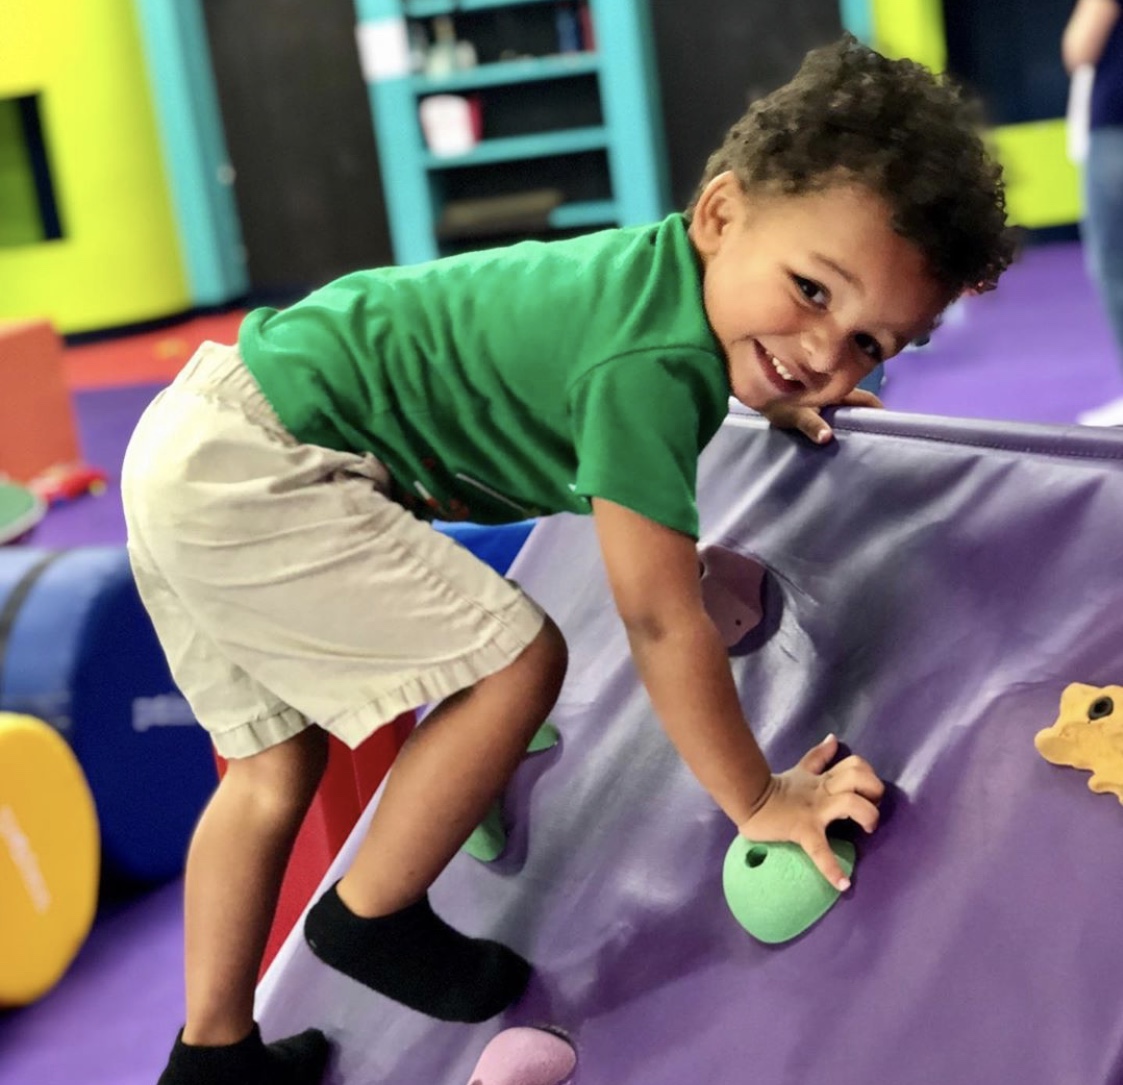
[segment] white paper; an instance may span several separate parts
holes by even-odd
[[[1095,69],[1093,65],[1082,65],[1072,74],[1067,105],[1066,120],[1067,153],[1070,160],[1079,166],[1086,160],[1089,141],[1090,118],[1092,89],[1094,81]]]
[[[406,77],[411,73],[409,42],[406,21],[402,18],[393,17],[383,19],[363,21],[356,26],[356,33],[362,69],[366,82],[375,82]]]

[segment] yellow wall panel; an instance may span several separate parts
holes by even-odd
[[[163,170],[138,29],[131,0],[0,0],[0,97],[37,94],[63,237],[43,243],[0,247],[0,318],[48,317],[63,332],[92,330],[170,315],[189,307],[189,295],[168,188]]]
[[[1079,171],[1067,158],[1064,119],[1059,119],[1000,127],[991,132],[995,150],[1006,172],[1008,206],[1011,222],[1027,228],[1039,228],[1073,224],[1079,220],[1081,212]],[[948,62],[942,0],[871,0],[876,49],[892,57],[911,57],[935,71],[943,71]]]
[[[1078,169],[1067,158],[1065,124],[1062,119],[999,127],[993,134],[997,154],[1006,171],[1008,208],[1011,221],[1023,227],[1038,228],[1071,224],[1081,217],[1080,177]]]

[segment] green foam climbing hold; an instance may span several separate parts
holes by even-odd
[[[506,833],[502,820],[501,805],[497,802],[490,808],[483,821],[472,833],[463,846],[463,850],[478,860],[484,862],[493,862],[501,855],[506,846]]]
[[[819,872],[802,848],[792,843],[754,842],[738,836],[728,850],[723,869],[723,886],[727,902],[735,918],[750,935],[762,942],[772,944],[788,941],[803,933],[816,922],[834,905],[840,894]],[[832,839],[828,842],[848,878],[852,873],[856,856],[854,846],[846,841]]]
[[[462,849],[478,860],[484,862],[493,862],[503,853],[507,842],[507,835],[503,822],[501,804],[497,801],[489,810],[481,824],[472,832]],[[560,741],[560,733],[554,725],[546,721],[538,730],[529,743],[527,754],[534,754],[554,748]]]
[[[541,726],[532,739],[528,747],[528,753],[532,754],[545,751],[556,746],[560,740],[560,734],[556,727],[548,722]]]

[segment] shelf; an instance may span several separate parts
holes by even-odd
[[[660,133],[661,118],[652,81],[655,54],[649,15],[653,0],[353,0],[361,23],[374,23],[369,29],[368,88],[396,263],[413,264],[436,259],[444,251],[466,251],[524,237],[567,237],[614,226],[662,219],[669,206]],[[439,94],[460,95],[482,104],[482,139],[461,141],[462,154],[432,154],[418,113]],[[423,71],[410,68],[410,45],[446,33],[447,27],[427,26],[430,18],[453,16],[457,39],[475,43],[481,63],[471,69]]]
[[[428,170],[437,170],[578,153],[606,149],[609,137],[605,127],[589,127],[483,141],[466,154],[454,156],[425,155],[425,165]]]
[[[438,241],[444,246],[455,246],[488,240],[505,239],[509,242],[521,236],[544,236],[551,231],[568,231],[619,225],[619,212],[616,202],[612,200],[577,201],[558,205],[547,211],[544,220],[531,215],[520,221],[516,218],[462,230],[451,228],[438,231]]]
[[[596,226],[612,226],[618,223],[619,214],[616,202],[612,200],[573,202],[561,205],[552,211],[549,217],[551,227],[560,230],[575,229]]]
[[[594,53],[584,52],[558,55],[488,64],[436,78],[419,75],[413,78],[414,91],[420,95],[468,90],[590,75],[597,72],[600,58]]]
[[[556,2],[556,0],[404,0],[403,5],[404,14],[411,18],[424,18],[434,16],[517,6]]]

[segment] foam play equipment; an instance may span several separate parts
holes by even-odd
[[[0,712],[0,1007],[22,1006],[39,999],[59,981],[84,943],[94,920],[99,884],[99,832],[94,803],[83,772],[68,744],[48,725],[31,717]]]
[[[25,539],[45,514],[45,504],[32,490],[17,484],[0,480],[0,545],[4,545]]]
[[[1116,685],[1098,687],[1072,682],[1061,693],[1059,714],[1053,725],[1038,732],[1033,739],[1039,753],[1052,764],[1092,771],[1087,786],[1092,792],[1113,794],[1123,804],[1123,687]]]
[[[434,526],[469,550],[478,558],[500,573],[506,573],[519,553],[534,527],[536,521],[527,520],[514,523],[489,526],[468,523],[436,522]]]
[[[562,628],[570,648],[570,670],[551,718],[565,738],[558,756],[520,766],[507,793],[513,847],[494,865],[458,854],[432,887],[433,909],[468,934],[502,939],[535,964],[530,987],[497,1027],[551,1024],[570,1036],[580,1054],[580,1085],[681,1085],[685,1082],[790,1082],[808,1085],[933,1082],[1117,1085],[1123,1073],[1123,952],[1117,870],[1123,861],[1119,805],[1089,796],[1082,775],[1048,765],[1034,749],[1033,735],[1056,716],[1059,693],[1076,677],[1094,687],[1119,682],[1123,627],[1118,539],[1123,538],[1123,433],[850,410],[830,415],[838,442],[822,449],[749,416],[730,416],[702,457],[699,474],[702,539],[753,557],[767,569],[764,640],[731,661],[743,708],[773,767],[788,768],[828,731],[868,761],[889,786],[876,834],[855,833],[858,862],[853,888],[800,938],[770,946],[746,935],[723,898],[721,874],[733,829],[674,753],[640,688],[602,570],[593,525],[585,518],[555,517],[539,524],[509,571]],[[323,967],[295,937],[286,944],[258,991],[258,1017],[268,1034],[286,1035],[323,1021],[336,1047],[335,1085],[464,1082],[497,1024],[449,1028],[403,1009]],[[352,857],[369,810],[324,881],[337,878]]]
[[[791,843],[753,842],[739,836],[730,845],[723,868],[723,890],[731,912],[748,933],[763,943],[774,944],[788,941],[802,934],[820,919],[839,899],[841,893],[825,880],[802,849]],[[847,878],[853,873],[856,853],[852,842],[830,839],[831,848]]]
[[[469,1085],[563,1085],[570,1080],[577,1065],[577,1056],[571,1044],[562,1037],[550,1031],[536,1028],[517,1027],[502,1031],[489,1041],[469,1077]]]
[[[93,547],[53,552],[31,547],[0,548],[0,709],[38,717],[52,725],[73,749],[93,792],[101,825],[103,858],[107,871],[130,880],[153,883],[180,873],[193,826],[217,779],[209,741],[173,684],[164,656],[137,593],[124,547]]]
[[[699,549],[702,596],[707,612],[717,628],[727,649],[735,647],[754,629],[759,625],[763,617],[762,585],[766,571],[760,563],[725,547],[711,545]]]
[[[52,326],[47,320],[0,321],[0,423],[0,474],[25,484],[52,467],[77,461],[80,455],[74,412],[64,376],[62,341]]]

